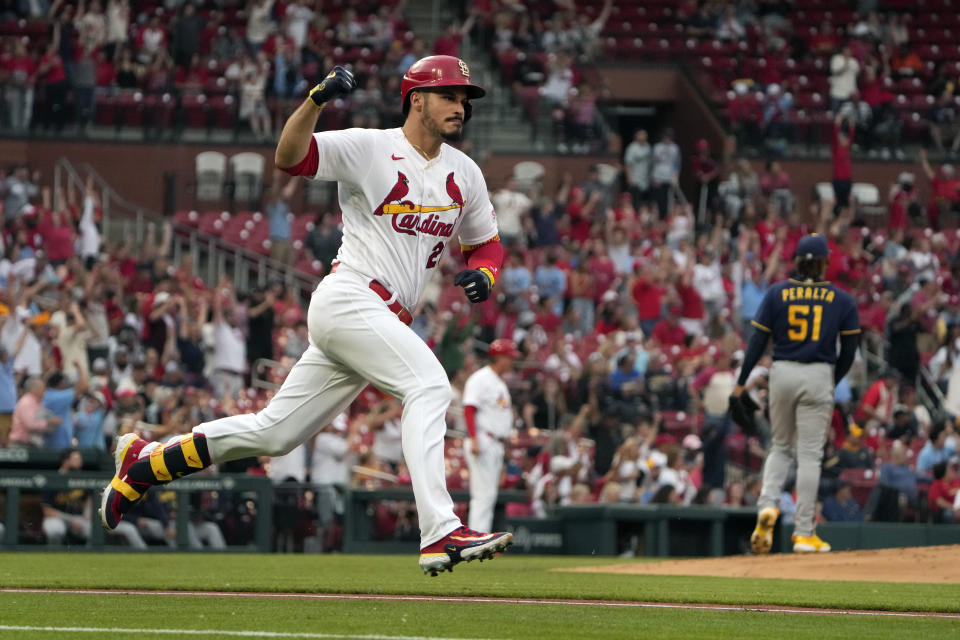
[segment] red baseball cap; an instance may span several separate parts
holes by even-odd
[[[517,358],[521,355],[513,341],[508,339],[501,338],[493,341],[490,346],[488,352],[490,357],[503,356],[507,356]]]

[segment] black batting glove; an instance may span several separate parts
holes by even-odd
[[[346,95],[353,91],[356,87],[356,82],[352,73],[338,64],[323,80],[309,92],[309,97],[317,107],[321,107],[327,102],[338,97]]]
[[[463,287],[467,298],[473,303],[477,303],[485,301],[489,296],[492,289],[492,285],[488,276],[480,270],[470,269],[464,269],[457,274],[454,279],[454,285]]]

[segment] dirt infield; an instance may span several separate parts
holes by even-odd
[[[707,576],[750,578],[779,578],[809,580],[866,581],[917,583],[960,583],[960,545],[837,552],[812,555],[774,554],[762,556],[733,556],[703,559],[673,560],[658,562],[634,562],[626,564],[566,569],[560,571],[627,574]]]

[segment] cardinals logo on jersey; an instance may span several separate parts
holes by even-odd
[[[458,219],[465,203],[459,187],[455,181],[454,172],[448,173],[445,186],[452,203],[447,205],[417,205],[405,199],[409,192],[409,180],[402,172],[398,171],[398,179],[383,201],[374,211],[374,216],[391,215],[394,231],[409,235],[415,235],[419,232],[431,235],[446,237],[452,236],[455,222],[443,223],[438,213],[458,209]],[[431,214],[424,218],[421,214]]]

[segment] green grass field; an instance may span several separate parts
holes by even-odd
[[[775,635],[785,638],[876,638],[921,634],[925,637],[960,637],[960,619],[785,614],[762,612],[463,602],[336,600],[97,594],[15,593],[0,593],[0,638],[88,638],[107,637],[171,638],[262,637],[287,638],[465,638],[486,639],[579,638],[633,638],[654,634],[659,638],[748,638]],[[960,613],[960,585],[907,584],[615,575],[556,572],[552,569],[620,563],[620,559],[506,556],[484,564],[472,563],[433,579],[420,574],[415,556],[321,556],[305,555],[20,553],[0,555],[0,588],[260,591],[316,593],[405,594],[431,596],[484,596],[661,602],[697,602],[735,605],[766,604],[850,609]]]

